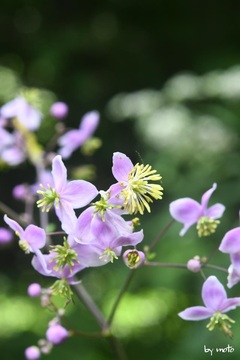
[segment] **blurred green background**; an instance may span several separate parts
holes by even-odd
[[[199,201],[203,192],[217,182],[218,187],[211,201],[226,204],[226,212],[216,233],[209,239],[197,239],[195,228],[191,229],[184,238],[179,238],[180,224],[175,224],[156,247],[156,261],[183,262],[196,255],[207,255],[216,248],[227,230],[238,225],[240,170],[239,136],[240,132],[240,24],[239,20],[240,4],[237,0],[188,1],[120,0],[97,1],[44,1],[2,0],[0,7],[0,105],[14,97],[22,86],[41,88],[45,107],[56,99],[69,103],[70,110],[67,125],[76,128],[84,112],[96,109],[101,112],[101,123],[96,133],[103,141],[103,147],[87,161],[78,151],[66,164],[72,166],[90,162],[95,165],[97,177],[93,180],[99,189],[106,189],[112,183],[111,160],[113,151],[123,151],[135,162],[149,163],[161,173],[165,190],[164,199],[153,206],[151,215],[147,214],[141,219],[145,235],[143,246],[151,242],[159,232],[170,220],[168,202],[180,197],[190,196]],[[229,343],[236,350],[227,356],[232,359],[239,359],[240,351],[239,309],[231,315],[237,322],[233,326],[234,340],[227,339],[217,330],[209,333],[205,328],[206,322],[184,322],[176,314],[188,306],[201,304],[200,292],[202,280],[199,275],[176,269],[142,268],[137,273],[128,293],[122,301],[114,323],[114,330],[121,339],[130,359],[157,359],[176,360],[187,357],[198,360],[211,355],[204,353],[204,345],[209,348],[225,348]],[[52,314],[40,308],[38,300],[29,299],[26,295],[27,285],[35,280],[46,286],[51,282],[31,270],[30,261],[16,245],[2,247],[0,254],[0,360],[22,360],[25,347],[36,343],[44,334]],[[83,282],[106,315],[129,270],[119,261],[100,269],[85,270],[81,275]],[[97,360],[115,359],[106,342],[83,338],[73,338],[51,352],[48,359]],[[18,211],[23,211],[21,204],[12,202],[11,190],[13,186],[26,180],[34,182],[34,171],[27,163],[16,168],[3,170],[0,175],[0,199]],[[68,308],[71,320],[79,329],[96,331],[97,324],[77,300],[75,305]],[[227,267],[229,263],[228,255],[216,254],[212,263]],[[226,285],[226,276],[222,273],[206,270],[206,275],[215,274]],[[239,296],[239,285],[228,291],[230,296]],[[214,352],[212,358],[221,359],[227,355]]]

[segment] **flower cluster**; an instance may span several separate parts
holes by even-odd
[[[144,235],[142,229],[135,230],[139,220],[135,218],[130,219],[129,215],[143,214],[145,210],[150,213],[150,204],[155,200],[162,199],[163,189],[160,183],[161,177],[150,165],[134,164],[124,153],[118,152],[113,153],[112,172],[115,179],[106,191],[98,190],[94,184],[86,180],[69,180],[66,167],[62,159],[68,159],[76,149],[83,145],[91,138],[99,123],[99,113],[94,110],[84,115],[78,130],[68,130],[56,140],[59,147],[58,151],[50,156],[41,149],[36,157],[32,164],[36,166],[37,174],[37,180],[34,185],[20,184],[14,187],[13,195],[16,199],[36,204],[40,211],[40,217],[46,219],[50,215],[56,218],[59,229],[51,233],[47,231],[47,226],[38,226],[29,220],[25,226],[6,213],[3,220],[19,239],[19,246],[27,254],[33,254],[32,265],[37,272],[45,276],[55,278],[54,282],[49,291],[42,291],[40,284],[31,284],[28,290],[29,297],[41,296],[42,306],[53,307],[51,297],[57,294],[65,298],[67,304],[72,300],[73,294],[71,286],[78,283],[77,274],[85,268],[102,266],[115,261],[121,256],[123,247],[131,247],[123,253],[123,261],[130,269],[134,269],[144,264],[145,256],[143,252],[137,250],[136,246],[142,242]],[[36,148],[40,148],[33,133],[41,124],[42,116],[40,112],[29,104],[24,98],[18,98],[1,107],[1,115],[6,121],[0,129],[0,134],[5,139],[1,144],[1,154],[2,160],[6,161],[6,151],[10,151],[11,145],[16,148],[17,144],[13,137],[16,130],[21,140],[21,153],[18,146],[18,160],[14,165],[33,157],[32,151]],[[32,346],[26,349],[25,356],[28,360],[37,359],[44,353],[49,353],[53,345],[59,344],[68,337],[69,333],[62,325],[59,316],[52,321],[46,333],[46,339],[40,341],[39,346]],[[57,119],[62,120],[68,115],[68,107],[62,102],[54,103],[50,110],[51,115]],[[3,241],[11,239],[12,235],[8,229],[2,228],[1,232]],[[16,129],[11,133],[4,129],[10,124]],[[13,161],[8,161],[8,165],[13,165]],[[8,118],[11,121],[6,127]],[[62,242],[58,242],[61,234]],[[96,143],[88,147],[95,147]]]
[[[184,264],[164,263],[151,261],[156,254],[149,252],[152,248],[175,221],[184,225],[179,234],[182,238],[195,224],[198,237],[205,238],[217,233],[220,220],[224,213],[226,207],[219,202],[209,206],[210,199],[217,187],[216,183],[202,195],[201,202],[188,197],[178,199],[170,203],[169,212],[172,219],[149,246],[145,246],[141,252],[138,248],[144,238],[143,228],[139,228],[140,222],[138,216],[151,212],[151,204],[156,200],[161,200],[163,195],[160,174],[148,164],[134,164],[126,154],[117,151],[112,154],[112,167],[113,183],[105,190],[100,189],[87,178],[82,177],[72,178],[64,162],[80,147],[88,156],[101,145],[101,141],[93,136],[99,124],[100,118],[98,111],[89,111],[82,118],[78,129],[67,129],[63,123],[69,112],[66,104],[59,101],[53,104],[48,112],[57,120],[61,130],[48,151],[38,143],[36,132],[44,119],[43,114],[24,97],[18,97],[0,108],[0,161],[9,166],[15,166],[28,159],[35,168],[37,176],[34,184],[17,184],[13,190],[13,198],[25,202],[27,208],[33,209],[33,203],[39,211],[39,225],[35,224],[34,211],[18,216],[4,207],[4,221],[8,228],[0,227],[0,244],[8,244],[13,240],[13,231],[18,239],[19,246],[26,254],[32,254],[32,266],[40,274],[55,280],[49,288],[43,289],[39,283],[32,283],[27,290],[29,297],[39,297],[42,307],[49,308],[55,315],[48,325],[44,339],[40,339],[37,345],[28,347],[25,351],[26,360],[37,360],[44,354],[49,354],[52,349],[77,332],[64,326],[65,308],[73,299],[74,293],[73,289],[81,283],[81,270],[88,268],[95,268],[113,263],[121,257],[124,264],[130,269],[132,275],[140,266],[180,267],[203,276],[202,297],[204,306],[191,306],[177,314],[184,320],[198,321],[210,318],[207,328],[212,331],[216,326],[227,336],[232,337],[231,324],[235,322],[225,313],[240,306],[240,297],[228,298],[223,285],[215,275],[205,276],[204,271],[206,267],[227,272],[227,286],[231,288],[240,282],[240,227],[229,230],[215,249],[230,255],[230,267],[226,269],[209,264],[209,257],[196,255]],[[115,303],[108,321],[104,317],[91,298],[82,288],[78,287],[78,295],[100,324],[103,336],[111,336],[111,322],[120,299],[127,287],[128,280]],[[64,310],[55,305],[53,299],[55,295],[60,295],[65,301]]]

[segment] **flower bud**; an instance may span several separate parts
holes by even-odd
[[[193,272],[198,272],[202,269],[201,268],[200,258],[197,256],[192,259],[191,259],[187,262],[187,266],[188,270],[192,271]]]
[[[32,283],[31,286],[30,284],[27,290],[28,295],[31,297],[36,297],[40,295],[41,293],[42,288],[41,288],[40,284],[36,283]]]
[[[66,103],[62,102],[56,102],[51,106],[50,110],[50,114],[57,119],[61,119],[60,120],[64,118],[68,115],[68,107]]]
[[[133,250],[126,250],[123,255],[123,260],[127,267],[128,267],[132,269],[136,268],[140,266],[144,263],[145,259],[145,254],[142,252],[135,249]]]
[[[37,360],[41,357],[41,353],[38,347],[36,346],[31,346],[27,348],[26,347],[25,354],[25,358],[28,360]]]
[[[69,335],[68,331],[62,326],[58,324],[52,324],[48,329],[46,333],[46,337],[48,341],[54,345],[57,345],[61,343],[67,339]]]

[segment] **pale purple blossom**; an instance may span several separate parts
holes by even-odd
[[[13,100],[9,102],[1,107],[1,116],[6,119],[16,117],[21,124],[27,129],[31,131],[36,130],[38,129],[41,123],[42,117],[42,115],[39,110],[38,110],[29,104],[25,99],[21,97],[18,97]]]
[[[9,226],[16,234],[19,238],[19,245],[23,251],[24,250],[27,253],[34,253],[38,258],[44,268],[45,268],[46,272],[48,271],[46,267],[46,264],[44,260],[43,255],[40,249],[44,247],[46,243],[46,236],[45,231],[41,228],[35,225],[31,224],[27,226],[25,230],[14,220],[10,219],[7,215],[4,215],[4,220]]]
[[[92,136],[96,129],[99,123],[99,113],[96,111],[92,111],[85,114],[81,120],[80,124],[78,129],[71,130],[67,132],[58,139],[58,143],[60,147],[59,152],[63,159],[69,158],[73,152],[77,149],[87,140]]]
[[[94,206],[91,206],[82,213],[77,220],[74,234],[72,236],[74,241],[87,246],[92,245],[98,255],[98,259],[94,258],[92,263],[88,266],[97,266],[115,260],[121,253],[123,246],[135,246],[143,240],[143,231],[133,232],[133,229],[129,222],[125,221],[121,216],[110,209],[106,209],[103,215],[95,210]]]
[[[97,195],[98,191],[94,185],[87,181],[83,180],[79,180],[67,181],[67,170],[64,164],[60,155],[57,155],[52,162],[52,166],[53,188],[49,187],[52,193],[49,201],[48,196],[48,190],[44,192],[39,191],[39,193],[46,197],[39,201],[39,206],[43,206],[46,202],[51,205],[54,203],[56,213],[58,217],[62,224],[62,229],[69,234],[73,231],[76,221],[76,216],[74,210],[75,209],[81,208],[89,204]]]
[[[205,306],[196,306],[190,307],[186,309],[178,314],[182,319],[196,321],[205,319],[210,318],[216,313],[225,313],[236,308],[238,306],[240,306],[240,297],[228,298],[225,290],[223,286],[215,276],[209,276],[203,285],[202,290],[202,299]]]
[[[188,197],[184,198],[181,198],[170,203],[170,208],[169,208],[171,216],[177,221],[184,225],[180,232],[180,236],[183,236],[192,225],[197,223],[201,217],[205,217],[211,219],[216,219],[221,218],[225,210],[225,206],[219,203],[217,203],[209,207],[208,208],[208,203],[212,194],[217,188],[217,184],[215,182],[212,187],[204,193],[201,199],[201,203],[199,203],[193,199]]]

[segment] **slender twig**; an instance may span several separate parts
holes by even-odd
[[[187,269],[187,265],[185,264],[174,263],[156,262],[150,262],[146,261],[144,264],[145,266],[149,266],[174,268],[178,268]],[[204,264],[203,263],[202,268],[210,268],[221,271],[228,273],[228,270],[225,268],[218,266],[210,264]]]
[[[120,291],[114,303],[110,314],[108,318],[108,322],[110,326],[111,325],[116,311],[122,297],[127,290],[135,274],[135,270],[131,270],[128,275],[128,276],[125,281],[125,282]]]
[[[151,262],[147,261],[143,264],[146,266],[160,267],[171,268],[178,268],[187,269],[187,265],[185,264],[174,263],[158,262]]]
[[[150,244],[149,246],[148,244],[148,251],[152,249],[157,243],[162,238],[172,225],[173,224],[175,220],[173,218],[163,229]]]
[[[95,303],[83,285],[83,284],[78,282],[74,285],[74,286],[76,293],[81,300],[96,320],[100,326],[102,331],[102,336],[103,336],[108,340],[112,347],[115,354],[119,360],[127,360],[127,358],[123,348],[121,344],[116,337],[112,335],[109,323],[105,319],[101,311]],[[77,282],[79,280],[75,279],[76,281]]]
[[[74,286],[75,291],[78,296],[94,317],[100,326],[103,332],[109,333],[109,325],[107,321],[105,319],[102,313],[89,294],[81,282],[78,281],[78,279],[75,279],[76,283]]]
[[[26,225],[27,227],[28,223],[22,216],[18,214],[13,210],[5,204],[4,203],[0,201],[0,211],[5,214],[6,214],[10,217],[16,221],[21,225],[25,227]]]

